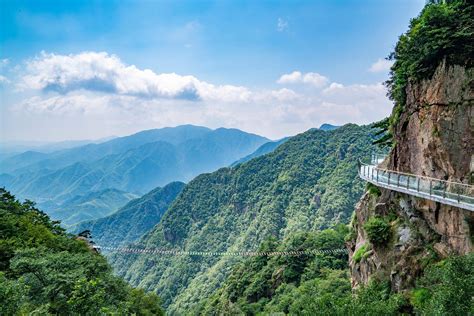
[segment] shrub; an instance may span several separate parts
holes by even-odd
[[[366,231],[368,238],[372,244],[377,245],[383,245],[387,243],[390,239],[391,235],[391,228],[389,223],[385,220],[381,218],[377,217],[371,217],[364,226],[364,230]]]
[[[362,258],[366,258],[369,250],[369,245],[365,244],[358,249],[356,251],[353,256],[353,260],[355,263],[359,263],[360,262]]]
[[[376,197],[379,197],[381,195],[381,191],[380,190],[378,187],[371,183],[367,183],[367,189],[368,193]]]

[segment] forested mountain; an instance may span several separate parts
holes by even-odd
[[[253,152],[269,139],[235,129],[220,128],[215,130],[187,125],[172,128],[144,131],[130,136],[117,138],[100,144],[92,144],[49,154],[34,155],[24,154],[13,157],[1,163],[3,169],[7,169],[11,173],[0,175],[0,185],[5,187],[23,199],[27,198],[40,203],[43,209],[48,212],[61,208],[61,219],[72,218],[73,214],[67,215],[62,205],[67,201],[88,194],[96,194],[107,189],[114,189],[139,194],[143,194],[158,186],[162,186],[173,181],[188,181],[200,173],[213,171]],[[23,167],[13,170],[18,158],[18,165]],[[27,161],[33,161],[30,165]]]
[[[348,223],[355,203],[363,192],[363,185],[357,176],[357,160],[370,154],[373,149],[370,126],[347,125],[336,130],[328,132],[315,129],[293,137],[279,147],[273,152],[232,168],[224,168],[210,174],[202,174],[189,183],[165,214],[159,224],[138,242],[137,246],[168,249],[182,249],[192,251],[233,251],[256,250],[260,243],[271,236],[281,241],[295,232],[316,231],[341,223]],[[158,292],[171,312],[183,312],[196,307],[203,300],[211,296],[228,274],[232,265],[241,260],[237,257],[155,257],[151,255],[120,254],[112,258],[114,266],[120,274],[133,284]]]
[[[183,188],[185,184],[181,182],[173,182],[162,188],[158,187],[140,198],[132,200],[116,212],[109,216],[92,221],[86,221],[78,224],[70,229],[72,232],[77,233],[87,230],[91,232],[93,240],[99,245],[112,246],[119,246],[136,240],[142,236],[157,224],[166,210]]]
[[[73,197],[65,201],[59,205],[50,205],[48,208],[47,203],[38,206],[47,208],[50,217],[60,221],[65,226],[66,226],[83,221],[101,218],[113,213],[128,202],[138,197],[138,195],[114,189],[103,189],[105,190],[91,192],[87,194]]]
[[[157,295],[145,294],[143,290],[131,288],[127,283],[112,274],[112,270],[103,257],[92,249],[86,240],[76,238],[67,234],[56,222],[51,222],[45,214],[37,209],[29,202],[21,203],[3,189],[0,189],[0,315],[96,315],[100,314],[127,315],[163,315]]]

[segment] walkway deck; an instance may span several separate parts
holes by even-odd
[[[373,156],[370,164],[361,163],[359,170],[359,176],[363,179],[377,186],[396,191],[431,200],[444,204],[454,206],[474,212],[474,186],[461,183],[447,181],[416,175],[378,168],[378,164],[383,160],[378,156]]]

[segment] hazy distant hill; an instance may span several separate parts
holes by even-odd
[[[258,149],[249,155],[246,156],[240,159],[233,163],[232,164],[231,166],[235,166],[239,164],[243,163],[257,157],[264,155],[273,151],[280,145],[287,141],[290,137],[286,137],[282,139],[281,140],[268,142],[259,147]]]
[[[121,153],[148,143],[159,141],[165,141],[171,144],[176,145],[190,139],[202,137],[213,131],[205,127],[188,125],[148,130],[139,132],[128,136],[120,137],[98,144],[94,143],[90,143],[85,145],[53,152],[48,154],[38,161],[34,161],[28,165],[20,168],[15,165],[17,157],[23,154],[7,158],[9,160],[0,162],[0,172],[12,173],[17,174],[46,168],[51,169],[59,169],[75,162],[90,162],[104,157],[108,155]]]
[[[90,230],[94,241],[100,245],[117,246],[135,241],[155,226],[159,221],[166,210],[185,186],[183,182],[173,182],[162,188],[156,188],[142,197],[133,200],[128,203],[118,211],[106,217],[96,220],[83,222],[78,224],[70,229],[73,233],[79,233],[85,230]]]
[[[28,198],[41,203],[43,209],[49,213],[51,205],[60,205],[66,201],[82,195],[107,189],[113,189],[140,194],[145,193],[156,187],[175,181],[188,181],[199,174],[213,171],[221,167],[230,165],[234,161],[251,153],[268,140],[263,137],[238,130],[221,128],[214,130],[203,127],[187,125],[178,127],[144,131],[130,136],[117,138],[100,144],[91,144],[48,154],[26,153],[9,158],[6,167],[11,171],[0,175],[0,186],[4,186],[21,198]],[[22,168],[14,168],[15,164]]]
[[[131,200],[137,198],[137,195],[115,189],[106,189],[99,191],[91,192],[84,195],[75,196],[58,205],[48,202],[38,205],[46,208],[51,218],[55,220],[60,220],[65,226],[80,222],[80,221],[96,219],[106,216],[114,212]]]

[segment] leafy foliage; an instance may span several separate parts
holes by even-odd
[[[21,203],[6,191],[0,188],[0,314],[5,315],[43,314],[66,315],[116,314],[121,315],[136,313],[138,315],[164,314],[159,305],[159,298],[154,294],[146,294],[142,291],[133,289],[124,281],[113,275],[110,267],[102,256],[93,251],[84,240],[76,239],[69,235],[55,222],[51,222],[46,214],[35,208],[32,202]]]
[[[387,220],[383,219],[379,217],[372,217],[364,224],[364,228],[371,243],[375,245],[383,245],[387,243],[390,239],[392,235],[391,227]]]
[[[427,268],[423,276],[417,283],[418,288],[413,291],[412,296],[412,302],[417,312],[426,315],[470,315],[474,313],[474,254],[471,253],[465,256],[452,257],[438,263]]]
[[[353,256],[353,261],[356,263],[360,262],[362,258],[365,258],[370,248],[370,246],[366,244],[364,244],[356,250]]]

